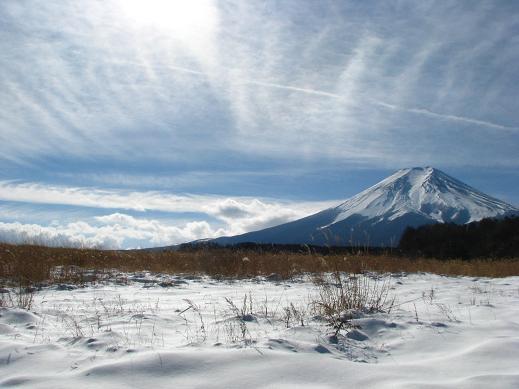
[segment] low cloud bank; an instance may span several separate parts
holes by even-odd
[[[171,226],[163,224],[155,220],[137,219],[131,216],[122,214],[113,214],[97,218],[101,223],[89,223],[82,221],[63,225],[41,226],[36,224],[8,223],[0,223],[0,241],[15,244],[30,244],[84,248],[100,248],[115,249],[144,247],[168,245],[198,239],[204,237],[211,237],[221,234],[222,230],[215,230],[205,221],[189,222],[182,226]]]
[[[86,217],[69,223],[59,222],[59,215],[55,215],[58,221],[48,225],[0,221],[0,241],[12,243],[31,243],[55,246],[122,248],[162,246],[186,242],[198,239],[241,234],[277,225],[306,216],[338,203],[340,201],[301,202],[243,197],[222,197],[207,195],[180,195],[155,191],[131,191],[45,185],[37,183],[27,183],[0,181],[0,201],[30,204],[62,205],[76,208],[96,209],[97,216]],[[149,211],[161,212],[172,216],[167,219],[175,219],[179,214],[194,213],[201,216],[194,220],[183,224],[168,222],[147,217]],[[99,209],[115,209],[119,211],[98,216]],[[125,211],[142,212],[142,218],[129,215]]]

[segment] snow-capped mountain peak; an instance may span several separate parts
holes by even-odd
[[[431,167],[414,167],[400,170],[387,178],[344,202],[336,208],[337,215],[331,224],[341,221],[353,215],[360,215],[371,218],[394,220],[409,212],[413,212],[438,222],[447,222],[466,223],[488,217],[500,216],[508,212],[517,211],[513,206],[491,197],[461,182],[439,170]]]
[[[244,242],[290,244],[341,245],[350,246],[365,245],[370,246],[395,246],[408,226],[416,227],[424,224],[452,222],[458,224],[463,224],[489,217],[500,217],[508,215],[519,215],[519,209],[487,195],[432,167],[414,167],[400,170],[371,187],[352,197],[336,207],[329,208],[310,216],[277,226],[236,236],[218,238],[213,241],[220,244],[234,244]]]

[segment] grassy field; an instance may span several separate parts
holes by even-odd
[[[437,274],[494,277],[502,277],[519,275],[519,258],[498,260],[480,259],[468,261],[413,258],[383,254],[360,253],[348,255],[321,255],[309,253],[261,253],[250,250],[202,249],[196,251],[176,252],[116,251],[85,249],[55,248],[27,245],[14,245],[0,244],[0,278],[5,283],[13,282],[27,284],[39,282],[72,282],[79,283],[87,281],[81,269],[89,269],[89,281],[95,280],[96,276],[116,269],[122,272],[150,271],[172,274],[184,273],[193,274],[204,274],[217,278],[229,277],[242,278],[274,274],[284,279],[306,272],[315,273],[333,271],[342,271],[356,273],[367,271],[384,272],[428,272]]]

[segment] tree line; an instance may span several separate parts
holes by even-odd
[[[509,217],[501,219],[490,218],[462,225],[458,225],[450,223],[425,225],[416,228],[408,227],[405,231],[400,241],[399,248],[408,255],[430,257],[441,259],[449,259],[456,258],[463,259],[486,258],[519,258],[519,217]]]

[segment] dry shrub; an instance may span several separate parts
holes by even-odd
[[[381,254],[329,255],[323,256],[307,252],[296,253],[288,252],[274,253],[249,250],[234,250],[222,248],[206,248],[190,251],[116,251],[87,249],[53,248],[38,246],[0,244],[0,279],[11,286],[28,285],[43,282],[60,282],[81,283],[95,281],[97,275],[116,269],[124,272],[147,271],[173,274],[177,273],[204,274],[217,278],[245,278],[275,273],[277,278],[286,279],[305,273],[337,272],[360,273],[367,271],[383,272],[429,272],[438,274],[453,275],[500,277],[519,275],[519,259],[489,260],[485,259],[468,261],[454,260],[417,259]]]
[[[340,329],[351,324],[351,320],[364,314],[383,312],[389,312],[394,302],[394,298],[389,296],[390,286],[389,277],[378,278],[363,274],[346,274],[339,272],[321,274],[314,276],[314,282],[317,287],[317,294],[313,302],[313,307],[317,314],[321,315],[330,325],[336,329],[336,335]]]

